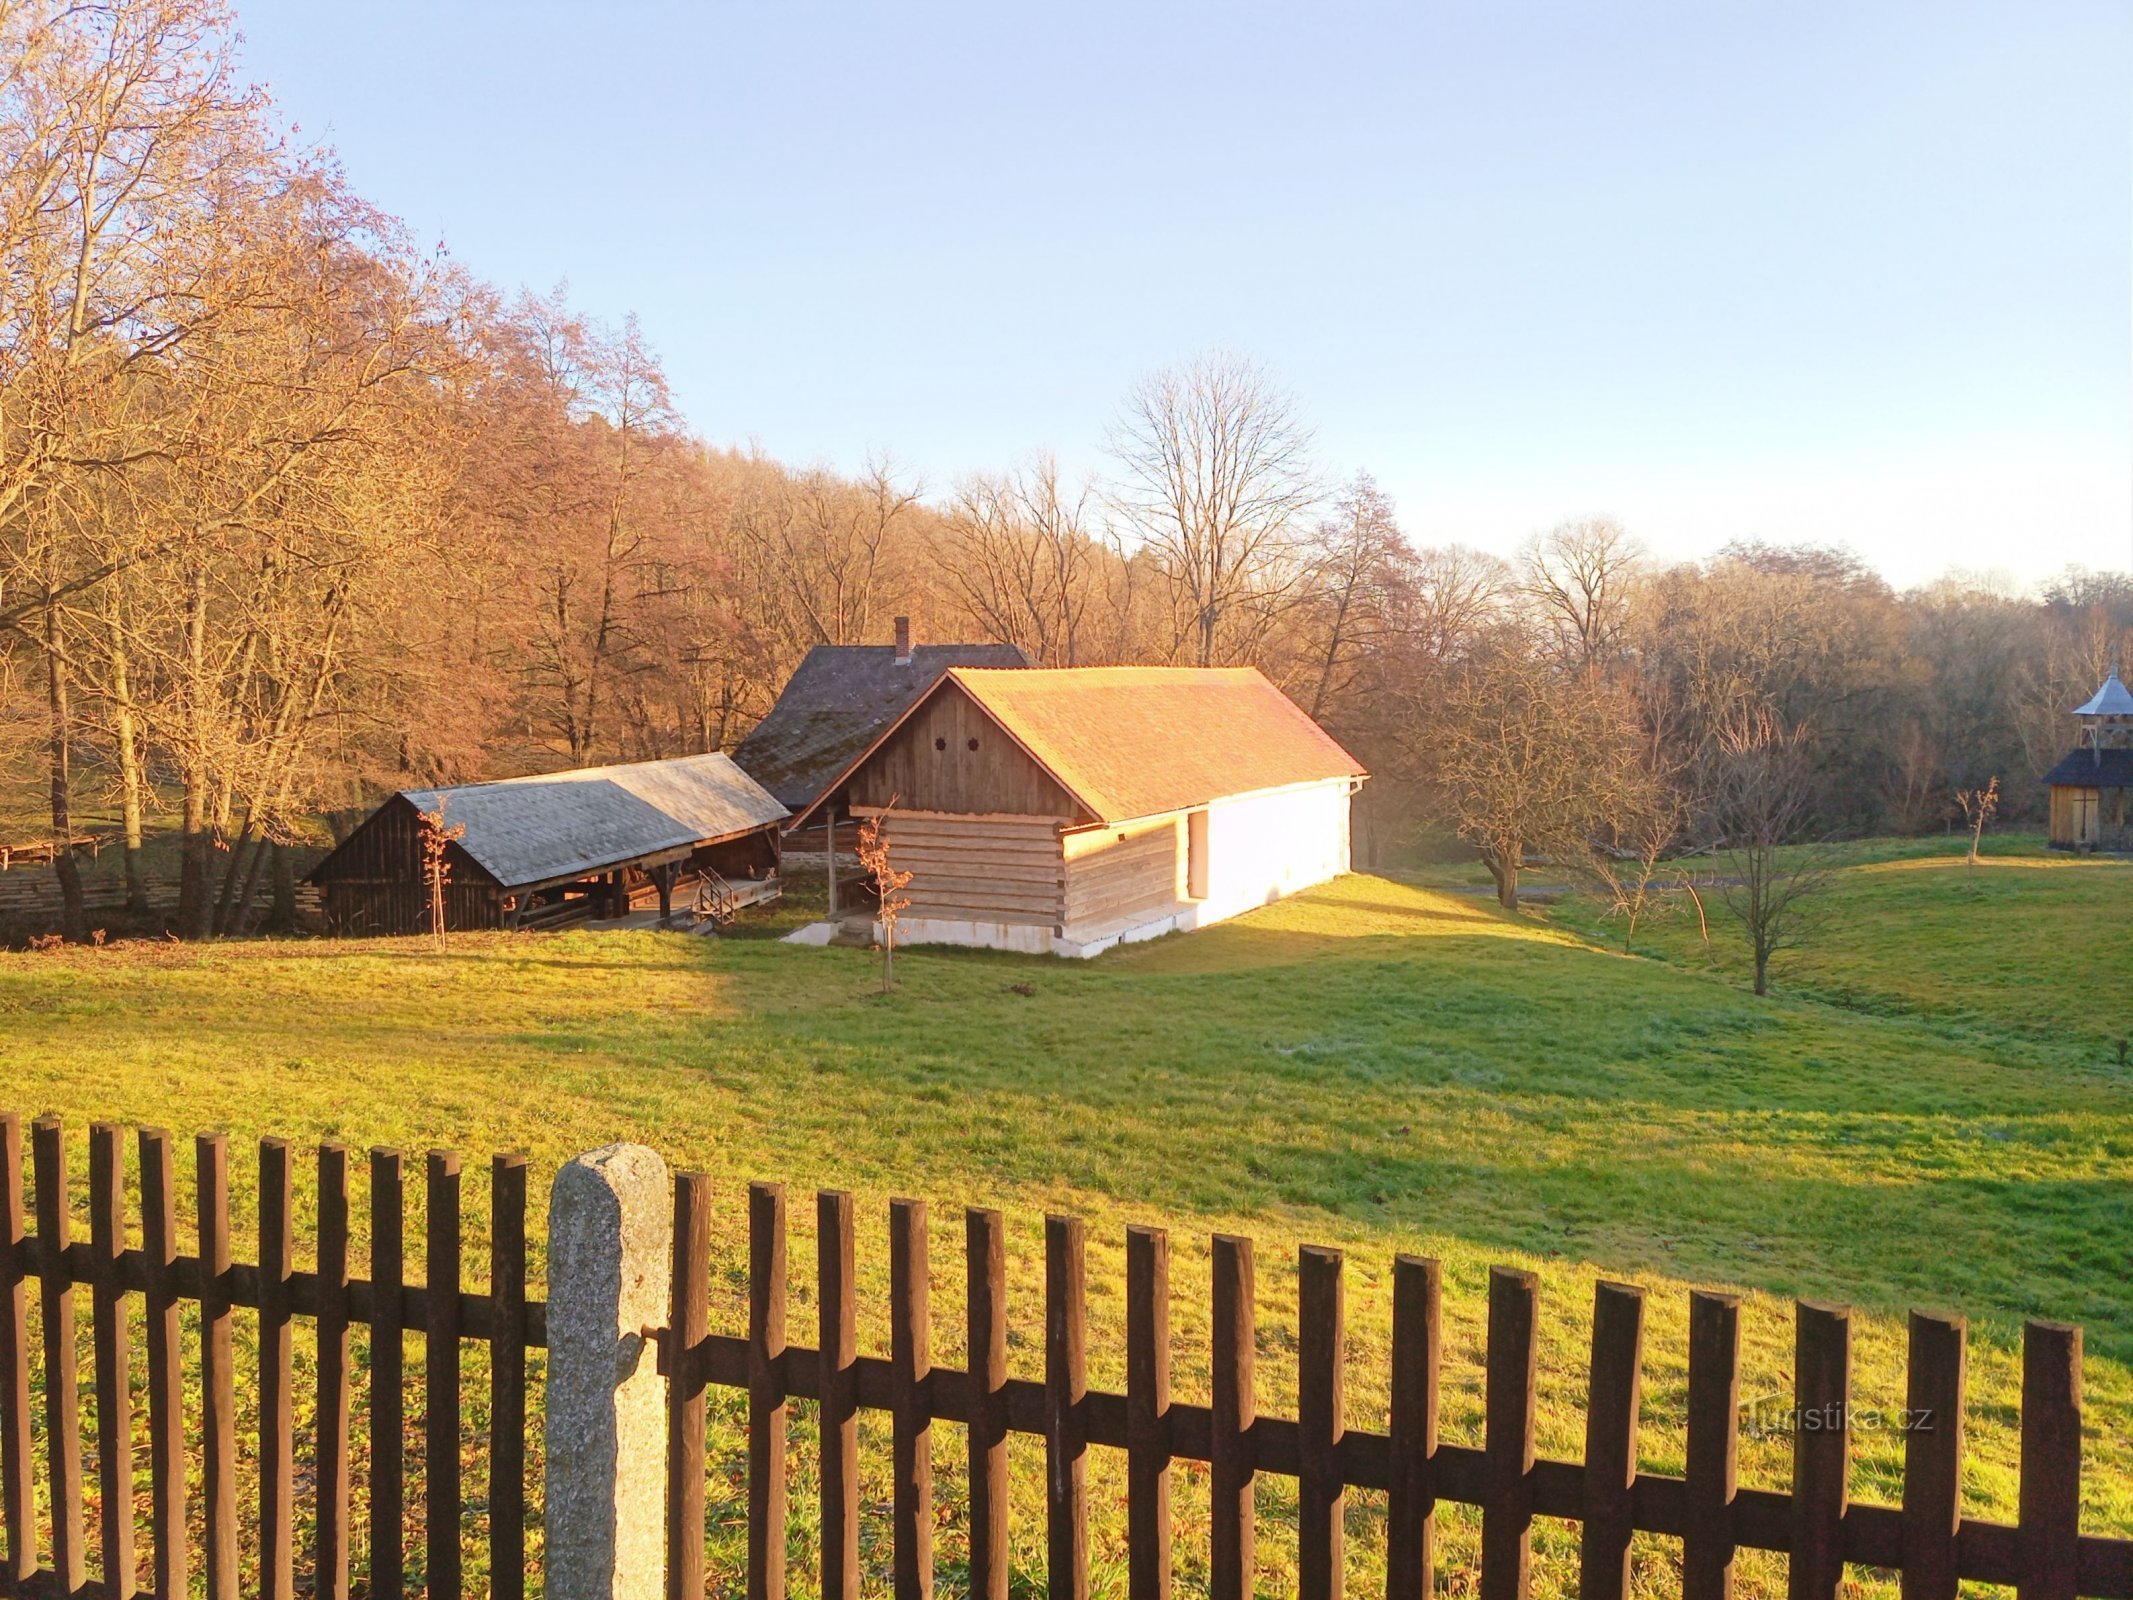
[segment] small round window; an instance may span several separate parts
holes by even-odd
[[[937,752],[945,751],[946,745],[946,741],[944,737],[937,737],[934,742],[934,746]]]
[[[972,737],[967,740],[967,749],[972,752],[976,752],[979,747],[979,742],[976,737]]]

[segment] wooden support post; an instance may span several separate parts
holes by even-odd
[[[674,1179],[671,1276],[667,1340],[668,1388],[667,1392],[666,1587],[667,1600],[699,1600],[703,1593],[706,1490],[707,1379],[697,1352],[708,1330],[709,1245],[709,1178],[700,1172],[681,1172]]]
[[[2016,1600],[2073,1600],[2077,1592],[2082,1428],[2082,1329],[2068,1325],[2030,1320],[2024,1329],[2018,1528],[2021,1563]]]
[[[1480,1594],[1483,1600],[1525,1600],[1530,1591],[1531,1475],[1535,1459],[1537,1352],[1537,1278],[1530,1272],[1495,1267],[1491,1270],[1486,1358],[1486,1417]]]
[[[1171,1350],[1169,1311],[1169,1250],[1167,1234],[1161,1229],[1134,1226],[1127,1231],[1127,1419],[1129,1600],[1168,1600],[1172,1586],[1171,1455],[1169,1437]]]
[[[177,1260],[176,1189],[169,1134],[160,1130],[143,1129],[138,1136],[143,1212],[143,1251],[146,1280],[144,1307],[150,1429],[151,1517],[154,1540],[154,1586],[159,1597],[188,1594],[184,1382],[179,1299],[174,1269]]]
[[[823,1191],[817,1196],[822,1555],[821,1600],[858,1600],[860,1584],[857,1450],[855,1245],[854,1202],[847,1191]]]
[[[825,809],[825,852],[828,919],[834,922],[839,913],[835,833],[835,804],[826,804]]]
[[[1903,1503],[1904,1537],[1901,1600],[1955,1600],[1959,1590],[1957,1545],[1961,1516],[1961,1490],[1966,1367],[1966,1325],[1962,1320],[1934,1318],[1913,1312],[1910,1319]]]
[[[490,1489],[491,1600],[521,1600],[525,1590],[526,1324],[526,1241],[527,1159],[521,1154],[496,1154],[491,1163],[491,1326]]]
[[[236,1492],[236,1443],[231,1299],[228,1278],[231,1267],[226,1135],[215,1134],[196,1137],[196,1184],[199,1255],[202,1284],[203,1497],[206,1592],[210,1600],[235,1600],[239,1592]],[[381,1600],[396,1600],[397,1592],[374,1588]],[[398,1459],[396,1434],[392,1459]]]
[[[1237,1236],[1217,1235],[1213,1241],[1213,1309],[1211,1395],[1211,1495],[1210,1600],[1251,1600],[1255,1592],[1255,1463],[1251,1431],[1255,1416],[1255,1276],[1251,1240]]]
[[[124,1302],[123,1258],[126,1236],[123,1167],[123,1130],[114,1123],[92,1124],[90,1152],[91,1194],[92,1316],[100,1501],[100,1543],[105,1595],[111,1600],[130,1600],[137,1591],[133,1438],[134,1414],[130,1384],[131,1344]]]
[[[31,1440],[28,1313],[26,1285],[29,1267],[23,1193],[23,1160],[19,1119],[13,1112],[0,1112],[0,1492],[8,1543],[7,1560],[0,1574],[17,1592],[25,1588],[38,1569],[35,1542],[34,1464]]]
[[[970,1502],[970,1600],[1007,1600],[1011,1569],[1008,1516],[1009,1498],[1006,1392],[1006,1277],[1003,1218],[998,1211],[972,1208],[966,1214],[967,1329],[970,1400],[968,1435]]]
[[[1395,1260],[1390,1435],[1392,1475],[1387,1514],[1387,1600],[1426,1600],[1434,1591],[1435,1463],[1438,1435],[1441,1334],[1441,1266],[1436,1260],[1402,1255]]]
[[[1686,1527],[1683,1546],[1683,1600],[1731,1600],[1736,1545],[1732,1517],[1737,1485],[1739,1382],[1738,1298],[1730,1295],[1701,1292],[1692,1295],[1690,1312],[1688,1426],[1685,1474]]]
[[[787,1311],[787,1253],[785,1192],[781,1185],[756,1183],[749,1188],[750,1270],[748,1356],[749,1467],[748,1600],[784,1600],[786,1585],[786,1458],[788,1413],[784,1375]]]
[[[425,1332],[425,1448],[427,1600],[454,1600],[462,1588],[460,1423],[461,1417],[461,1360],[460,1337],[461,1246],[460,1163],[455,1152],[433,1149],[427,1156],[425,1180],[426,1207],[425,1284],[428,1317]]]
[[[396,1150],[375,1146],[370,1153],[371,1246],[370,1271],[372,1286],[369,1392],[370,1498],[369,1593],[376,1600],[400,1600],[405,1586],[404,1517],[404,1355],[402,1295],[405,1273],[404,1238],[404,1156]]]
[[[1626,1285],[1604,1282],[1596,1285],[1586,1426],[1585,1467],[1585,1515],[1581,1527],[1580,1600],[1625,1600],[1629,1587],[1632,1505],[1637,1469],[1637,1432],[1641,1393],[1642,1290]]]
[[[1085,1289],[1085,1226],[1079,1219],[1053,1216],[1046,1221],[1046,1323],[1045,1436],[1047,1468],[1048,1592],[1051,1600],[1087,1600],[1088,1585],[1086,1459],[1087,1455]]]
[[[927,1397],[930,1372],[930,1291],[927,1244],[927,1208],[923,1200],[901,1199],[891,1201],[891,1291],[892,1533],[893,1592],[897,1600],[932,1600],[934,1589],[933,1554],[933,1484],[931,1418]]]
[[[1842,1524],[1848,1501],[1849,1440],[1850,1310],[1802,1301],[1796,1307],[1794,1474],[1792,1490],[1793,1525],[1788,1578],[1788,1600],[1835,1600],[1843,1578]]]
[[[266,1600],[294,1600],[294,1447],[292,1375],[293,1342],[291,1281],[294,1252],[290,1150],[285,1140],[271,1138],[260,1141],[258,1178],[260,1585]]]
[[[1337,1600],[1343,1594],[1345,1497],[1339,1461],[1344,1405],[1343,1362],[1344,1333],[1343,1256],[1338,1250],[1304,1245],[1299,1257],[1299,1593],[1303,1600]]]
[[[66,1260],[72,1225],[67,1195],[63,1126],[56,1117],[41,1117],[33,1126],[33,1161],[41,1254],[40,1304],[45,1351],[45,1429],[55,1573],[66,1594],[79,1594],[87,1584],[77,1363],[75,1293]]]
[[[312,1590],[319,1600],[345,1600],[349,1592],[350,1429],[351,1397],[350,1387],[348,1150],[338,1143],[326,1142],[317,1149],[318,1271],[316,1409],[316,1568]]]

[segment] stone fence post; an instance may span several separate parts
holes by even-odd
[[[664,1326],[668,1313],[672,1217],[668,1169],[655,1150],[619,1142],[578,1156],[557,1172],[550,1198],[547,1317],[545,1583],[549,1600],[660,1600],[663,1591],[666,1379],[657,1372],[657,1348],[644,1331]]]

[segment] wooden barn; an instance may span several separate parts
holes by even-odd
[[[2072,713],[2082,722],[2081,745],[2058,762],[2043,778],[2049,792],[2049,843],[2055,848],[2079,851],[2133,851],[2133,697],[2114,667],[2094,696]]]
[[[723,754],[573,770],[483,784],[401,791],[386,800],[311,872],[331,932],[403,934],[430,930],[429,892],[424,872],[420,817],[442,807],[444,827],[465,829],[448,849],[446,921],[448,930],[550,927],[656,906],[663,922],[677,904],[719,917],[779,893],[780,829],[787,810]]]
[[[1366,775],[1356,760],[1255,669],[1122,668],[950,670],[826,785],[811,811],[838,807],[859,818],[883,817],[893,865],[913,874],[897,939],[1081,956],[1166,932],[1208,925],[1348,871],[1350,799]],[[826,922],[793,937],[824,943],[839,930]]]

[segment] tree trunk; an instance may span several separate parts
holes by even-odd
[[[1767,996],[1767,970],[1771,952],[1758,941],[1754,953],[1754,966],[1753,993],[1758,996]]]
[[[124,635],[119,582],[110,582],[108,604],[110,685],[113,708],[113,736],[118,769],[123,832],[124,869],[127,913],[145,919],[151,912],[143,865],[143,786],[137,718],[131,701],[129,653]]]
[[[86,942],[88,933],[83,887],[72,846],[73,830],[71,815],[71,704],[67,672],[59,651],[56,607],[48,601],[45,608],[46,662],[48,683],[50,787],[50,807],[53,842],[53,867],[61,895],[61,933],[72,942]]]
[[[1496,852],[1484,853],[1483,859],[1495,882],[1499,905],[1506,910],[1515,911],[1519,909],[1519,863],[1514,859]]]
[[[268,930],[278,933],[292,933],[296,927],[296,908],[293,866],[288,845],[276,842],[272,847],[272,894],[270,911],[266,926]]]
[[[212,913],[212,837],[209,830],[209,777],[206,767],[205,711],[205,646],[207,586],[204,568],[195,567],[189,575],[186,659],[188,677],[186,697],[187,746],[182,764],[181,863],[177,931],[183,938],[204,938],[210,933]]]

